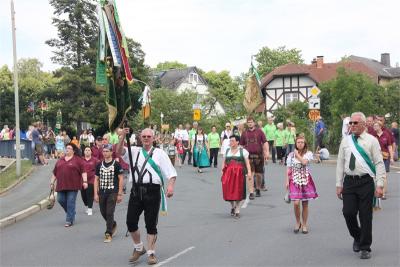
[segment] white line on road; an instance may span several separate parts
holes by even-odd
[[[249,197],[249,196],[248,194],[244,202],[245,203],[243,203],[241,208],[246,208],[250,200]]]
[[[167,259],[153,266],[157,267],[161,266],[173,260],[186,253],[195,248],[193,245],[192,247],[190,247],[182,251]]]

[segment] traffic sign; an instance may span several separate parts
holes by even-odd
[[[311,95],[315,97],[319,95],[321,91],[320,90],[317,86],[313,86],[310,90]]]
[[[309,102],[309,107],[310,111],[312,109],[318,109],[319,111],[320,107],[320,98],[316,98],[312,97],[311,99],[310,97],[308,104]]]
[[[194,109],[193,112],[193,120],[195,121],[199,121],[201,118],[201,110],[199,109]]]
[[[314,109],[310,109],[308,115],[310,120],[311,120],[315,122],[320,115],[320,110]]]

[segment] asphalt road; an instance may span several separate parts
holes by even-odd
[[[230,205],[222,200],[219,169],[207,169],[201,175],[188,166],[178,169],[178,178],[174,197],[168,202],[169,212],[168,216],[159,218],[159,233],[156,252],[160,266],[400,266],[399,180],[400,175],[394,171],[389,175],[390,187],[387,200],[383,202],[383,210],[374,213],[372,255],[371,260],[360,260],[357,254],[352,251],[352,240],[348,233],[341,211],[341,203],[335,196],[335,165],[313,165],[314,180],[320,197],[310,203],[309,234],[294,234],[292,230],[295,223],[292,206],[283,202],[284,190],[284,167],[271,164],[267,166],[266,174],[269,191],[262,193],[262,197],[250,202],[241,212],[242,217],[236,220],[229,215]],[[52,210],[40,212],[25,220],[1,230],[0,266],[129,266],[128,259],[133,249],[132,240],[124,236],[126,229],[125,223],[128,195],[126,195],[123,202],[116,207],[116,219],[119,226],[118,233],[110,244],[102,243],[105,225],[96,204],[93,217],[85,215],[80,195],[78,199],[76,224],[70,228],[64,228],[64,213],[58,203]],[[145,255],[135,266],[147,266]],[[140,229],[144,235],[145,231],[142,218]]]

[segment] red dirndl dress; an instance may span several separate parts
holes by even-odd
[[[240,157],[234,156],[225,158],[225,165],[221,179],[223,195],[223,199],[227,201],[240,201],[246,198],[246,184],[245,173],[246,175],[245,166],[245,161],[243,155],[242,149],[240,149]],[[226,154],[229,152],[227,150]]]

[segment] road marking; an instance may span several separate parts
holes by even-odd
[[[193,245],[192,247],[190,247],[182,251],[167,259],[153,266],[157,267],[161,266],[173,260],[186,253],[195,248]]]
[[[243,203],[241,208],[246,208],[249,202],[250,202],[249,196],[248,194],[244,202],[245,203]]]

